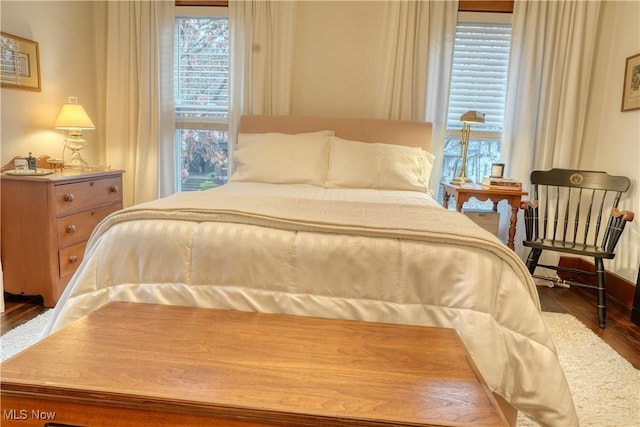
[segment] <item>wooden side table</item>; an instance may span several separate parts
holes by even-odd
[[[498,203],[502,200],[506,200],[511,207],[512,214],[511,214],[507,246],[513,250],[515,249],[514,242],[516,232],[517,216],[522,197],[528,195],[528,192],[509,190],[489,189],[478,184],[469,184],[459,185],[447,183],[441,183],[444,189],[443,202],[443,207],[448,208],[449,200],[452,195],[456,201],[456,210],[461,213],[464,203],[473,197],[481,201],[491,200],[493,203],[493,211],[496,212]]]

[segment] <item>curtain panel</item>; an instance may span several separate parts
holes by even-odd
[[[600,0],[586,1],[575,0],[557,1],[519,1],[515,2],[514,9],[511,52],[506,104],[503,157],[506,162],[508,173],[528,183],[528,173],[535,169],[548,169],[552,167],[574,168],[579,164],[585,125],[587,104],[595,50],[600,7]]]
[[[231,70],[230,77],[229,136],[229,174],[234,171],[233,154],[241,115],[246,114],[281,115],[291,114],[291,90],[293,67],[293,57],[295,46],[296,1],[280,1],[276,2],[255,0],[257,1],[229,1],[230,49],[230,62]]]
[[[380,67],[383,77],[377,99],[376,111],[380,118],[391,119],[428,121],[433,123],[432,152],[438,159],[442,158],[446,128],[447,113],[457,18],[458,1],[401,1],[388,1],[386,5],[385,44]],[[431,176],[430,188],[437,191],[442,164],[438,161],[434,165]]]
[[[564,168],[576,168],[580,163],[590,87],[600,10],[600,0],[585,1],[577,0],[556,1],[516,0],[514,7],[511,48],[503,138],[502,158],[505,162],[507,175],[523,182],[528,189],[530,172],[537,169]],[[501,212],[500,232],[507,229],[510,212],[505,206]],[[516,242],[522,242],[524,234],[523,227],[519,227]],[[519,243],[515,250],[523,257],[525,252]],[[552,264],[553,260],[546,258],[545,262]]]
[[[151,1],[132,0],[125,2],[108,2],[107,26],[106,121],[106,153],[107,163],[126,170],[123,176],[123,189],[124,207],[152,200],[175,192],[176,175],[174,141],[175,135],[173,97],[173,47],[174,1]],[[161,161],[166,166],[160,167]]]

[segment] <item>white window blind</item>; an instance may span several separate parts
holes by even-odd
[[[475,136],[485,139],[499,139],[503,128],[505,100],[511,31],[511,23],[458,22],[454,50],[454,58],[452,76],[452,83],[448,113],[447,129],[460,132],[461,127],[460,116],[467,111],[475,110],[485,113],[485,124],[473,124]]]
[[[184,17],[176,17],[176,51],[174,68],[175,76],[175,94],[176,122],[178,126],[185,128],[191,128],[195,125],[201,127],[207,123],[226,123],[228,115],[229,88],[228,84],[229,66],[229,38],[228,19],[224,17]]]

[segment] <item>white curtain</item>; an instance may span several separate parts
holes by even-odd
[[[433,123],[432,152],[437,159],[441,159],[443,152],[449,94],[457,18],[458,1],[389,1],[386,5],[386,16],[384,41],[386,40],[381,66],[384,71],[381,75],[386,77],[377,98],[376,110],[379,117],[389,119],[429,121]],[[438,189],[441,166],[441,161],[436,161],[431,176],[430,188]]]
[[[291,104],[291,90],[293,67],[293,59],[295,44],[296,1],[287,1],[231,0],[229,6],[230,38],[231,42],[230,55],[230,82],[229,153],[233,153],[241,114],[284,115],[290,114]],[[229,171],[233,170],[233,156],[229,155]]]
[[[151,200],[173,193],[175,189],[174,111],[173,102],[173,51],[174,1],[153,1],[132,0],[108,2],[107,45],[106,121],[107,163],[125,170],[123,188],[124,205],[128,206]],[[165,162],[167,167],[160,168],[160,162]]]
[[[502,155],[506,165],[506,175],[529,184],[529,173],[535,169],[548,169],[554,167],[572,168],[578,166],[582,149],[587,104],[592,71],[600,8],[600,1],[565,0],[561,1],[515,0],[514,9]],[[508,227],[509,212],[505,211],[501,213],[501,233]],[[522,241],[524,224],[519,224],[517,242]],[[522,246],[516,248],[522,254]]]
[[[582,147],[588,97],[595,49],[600,6],[600,1],[567,0],[563,1],[532,1],[516,0],[514,7],[511,53],[506,104],[503,157],[509,175],[527,182],[529,173],[534,169],[547,169],[553,167],[578,167]]]

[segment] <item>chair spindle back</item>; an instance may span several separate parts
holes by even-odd
[[[531,175],[534,200],[538,201],[532,208],[533,212],[525,218],[525,225],[532,233],[528,240],[544,240],[561,241],[565,247],[569,245],[576,248],[592,245],[602,250],[613,249],[622,231],[617,232],[613,222],[621,220],[608,213],[616,211],[622,194],[630,188],[630,181],[627,177],[612,176],[604,172],[561,169],[553,169],[549,171],[534,171]],[[603,219],[608,222],[603,225]]]

